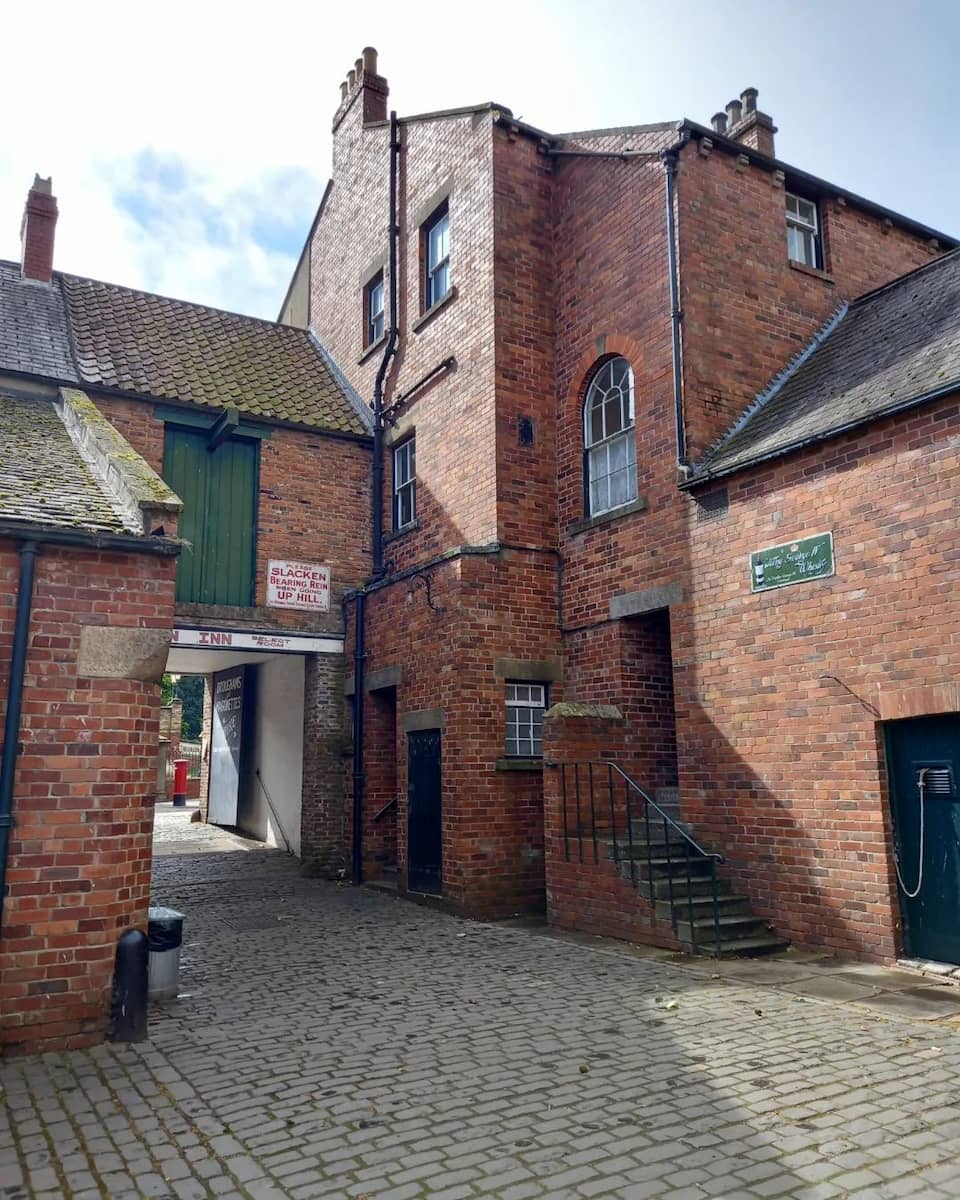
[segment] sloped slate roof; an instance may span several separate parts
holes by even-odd
[[[69,275],[61,275],[78,375],[82,383],[121,389],[156,398],[177,400],[219,409],[231,404],[246,413],[352,434],[366,434],[369,430],[354,399],[347,393],[304,330]]]
[[[19,265],[0,261],[0,368],[27,374],[37,374],[67,382],[75,382],[77,378],[70,351],[66,314],[58,279],[47,285],[22,279]]]
[[[960,250],[956,250],[856,301],[840,311],[720,441],[701,459],[690,482],[726,473],[819,440],[901,408],[940,390],[960,389]]]
[[[27,522],[41,526],[123,534],[132,532],[121,515],[121,509],[87,464],[68,432],[51,400],[22,398],[0,391],[0,518]]]

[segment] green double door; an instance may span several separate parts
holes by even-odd
[[[894,839],[899,875],[898,890],[904,923],[905,947],[908,956],[960,964],[960,772],[960,715],[945,715],[892,722],[886,729]]]
[[[178,602],[244,606],[253,604],[258,488],[258,441],[233,437],[213,445],[206,430],[185,429],[167,425],[165,433],[163,478],[184,502],[178,532],[184,542],[177,573],[176,598]]]

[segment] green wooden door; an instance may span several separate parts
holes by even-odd
[[[181,602],[248,606],[253,603],[256,538],[258,472],[258,441],[230,437],[210,451],[207,431],[166,426],[163,477],[184,502],[178,530],[185,543],[178,568],[176,599]]]

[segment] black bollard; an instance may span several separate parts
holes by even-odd
[[[110,1041],[131,1043],[146,1040],[147,1036],[148,944],[147,937],[140,929],[130,929],[119,937],[116,952],[110,1019],[107,1037]]]

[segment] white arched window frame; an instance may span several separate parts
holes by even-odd
[[[615,357],[604,362],[595,373],[588,388],[584,403],[584,476],[586,509],[589,516],[599,515],[630,503],[637,498],[637,483],[633,371],[625,358]]]

